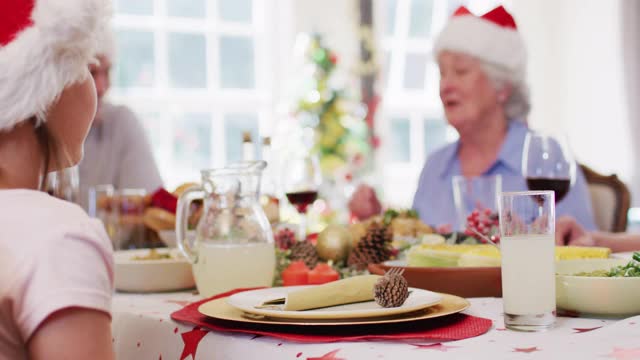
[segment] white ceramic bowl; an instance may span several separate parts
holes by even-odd
[[[193,288],[195,285],[191,264],[180,253],[178,249],[158,249],[160,253],[169,251],[172,256],[172,259],[144,260],[135,260],[134,257],[139,256],[144,256],[149,254],[150,249],[139,249],[133,250],[116,251],[114,256],[115,270],[115,286],[117,290],[129,292],[159,292],[174,291]]]
[[[588,272],[596,270],[607,270],[615,266],[627,264],[629,260],[619,259],[584,259],[580,260],[565,260],[556,262],[556,295],[558,308],[583,314],[591,314],[603,316],[627,316],[640,314],[640,277],[627,278],[619,277],[596,277],[574,276],[574,274],[584,271]]]

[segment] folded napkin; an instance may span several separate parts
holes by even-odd
[[[209,301],[230,296],[236,293],[254,289],[238,289],[190,304],[171,314],[171,318],[176,321],[215,331],[253,334],[273,337],[291,341],[312,343],[346,341],[371,340],[378,340],[449,341],[466,339],[484,334],[492,327],[492,320],[463,314],[455,314],[438,318],[413,321],[409,323],[398,323],[367,325],[314,326],[296,325],[280,325],[249,323],[225,320],[208,317],[199,313],[198,309],[200,305]]]
[[[267,308],[291,311],[296,311],[313,309],[374,300],[374,293],[373,289],[376,282],[380,277],[379,275],[363,275],[349,278],[290,292],[283,298],[274,299],[265,302],[258,308]]]

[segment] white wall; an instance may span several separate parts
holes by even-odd
[[[596,0],[565,0],[561,1],[547,0],[512,0],[512,10],[527,44],[529,56],[529,76],[532,93],[532,110],[529,120],[532,127],[549,131],[564,131],[567,135],[578,160],[603,173],[617,173],[624,181],[629,181],[634,173],[634,159],[631,144],[631,133],[628,124],[623,66],[621,0],[600,1]]]

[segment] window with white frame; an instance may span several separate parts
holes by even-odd
[[[272,58],[269,48],[273,46],[272,13],[267,2],[259,0],[116,0],[113,25],[117,41],[117,56],[112,74],[111,100],[131,107],[139,116],[145,127],[164,180],[169,188],[182,182],[198,180],[200,169],[224,165],[241,157],[242,132],[252,132],[254,142],[259,143],[259,138],[270,126],[274,112]]]
[[[439,72],[431,51],[434,38],[439,32],[452,14],[461,4],[478,14],[497,6],[498,0],[383,0],[376,2],[375,15],[376,32],[380,41],[380,48],[382,63],[382,83],[383,101],[381,105],[381,112],[378,116],[377,131],[381,136],[381,151],[378,161],[385,166],[380,166],[385,200],[395,206],[410,206],[417,184],[420,172],[428,155],[436,149],[457,138],[457,133],[445,121],[439,95]]]

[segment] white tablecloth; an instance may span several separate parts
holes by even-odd
[[[112,327],[114,336],[114,347],[118,359],[161,359],[165,360],[202,359],[410,359],[549,359],[561,357],[575,359],[640,359],[640,316],[619,320],[558,317],[555,329],[540,333],[524,333],[505,330],[502,315],[502,300],[497,298],[480,298],[470,299],[472,305],[465,313],[494,320],[494,326],[488,333],[471,339],[442,343],[391,342],[377,341],[347,342],[313,344],[290,342],[268,337],[205,331],[174,322],[170,318],[170,314],[188,303],[201,299],[187,292],[159,294],[116,294],[114,298]]]

